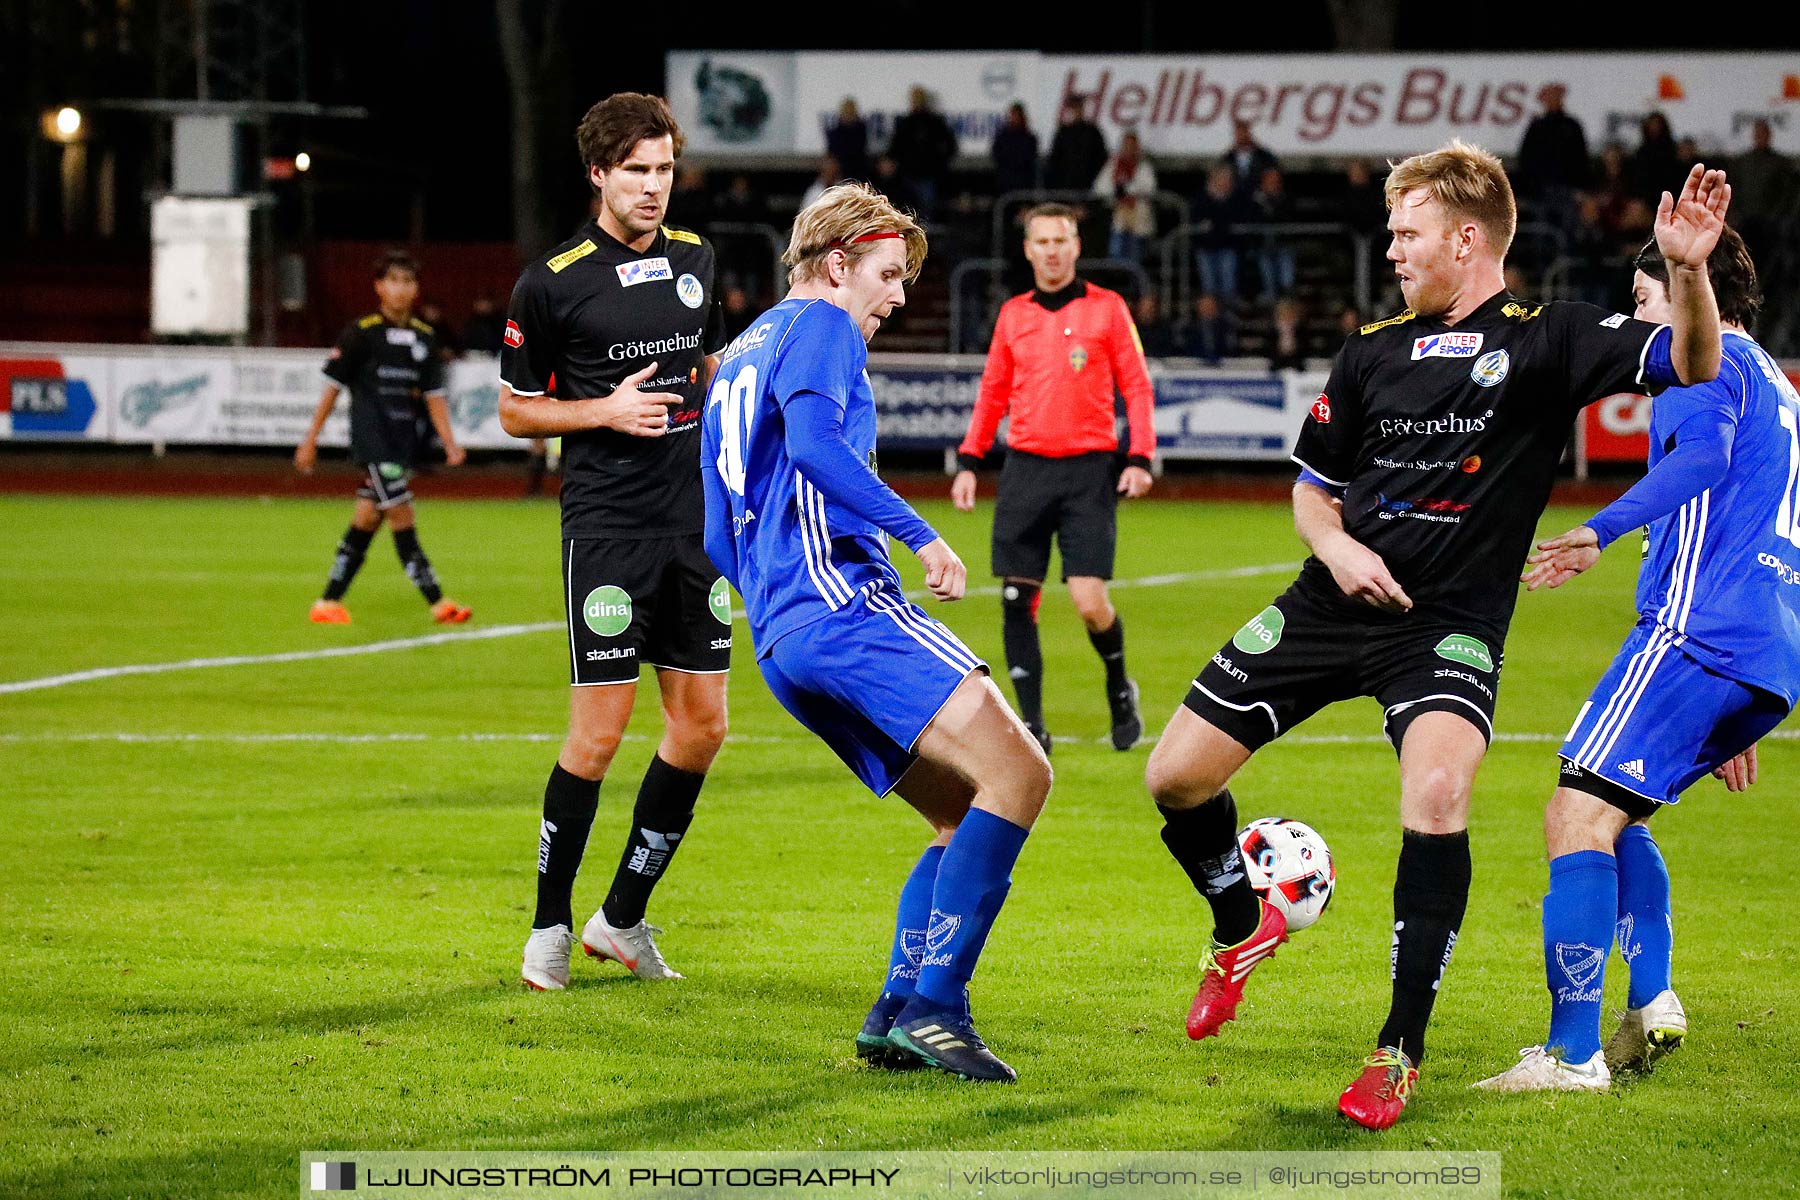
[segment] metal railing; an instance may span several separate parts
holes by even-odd
[[[1367,314],[1374,310],[1371,266],[1374,241],[1369,235],[1354,231],[1349,225],[1335,222],[1257,222],[1232,225],[1233,236],[1241,239],[1236,248],[1241,260],[1256,257],[1260,250],[1251,240],[1277,236],[1284,244],[1300,238],[1347,241],[1353,268],[1352,296],[1359,312]],[[1213,232],[1210,221],[1179,225],[1160,240],[1158,252],[1163,285],[1163,311],[1173,319],[1189,311],[1193,298],[1193,235]]]
[[[787,246],[783,234],[772,225],[759,222],[712,221],[705,224],[705,232],[716,244],[725,239],[741,239],[757,241],[765,245],[770,253],[770,277],[775,300],[780,301],[787,293],[787,278],[781,260]]]

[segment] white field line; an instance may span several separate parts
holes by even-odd
[[[228,733],[182,733],[88,732],[84,733],[46,733],[0,734],[0,745],[31,744],[107,743],[138,745],[199,744],[313,744],[346,745],[409,743],[561,743],[566,735],[560,732],[507,732],[444,734],[405,732],[354,734],[310,732]],[[1279,745],[1388,746],[1388,739],[1382,735],[1295,735],[1279,738]],[[748,744],[816,744],[817,739],[807,735],[743,735],[731,733],[728,742]],[[1564,734],[1549,732],[1502,732],[1494,740],[1505,743],[1562,744]],[[1778,730],[1765,736],[1765,740],[1800,740],[1800,729]],[[1109,744],[1105,738],[1057,737],[1058,744]],[[627,734],[623,740],[637,742],[651,740],[649,735]],[[1139,744],[1145,746],[1155,739],[1142,739]]]
[[[263,665],[368,655],[455,643],[564,630],[563,622],[538,622],[450,632],[347,646],[285,652],[273,654],[205,657],[166,662],[102,667],[57,675],[0,683],[0,696],[121,677],[238,666]],[[1113,581],[1114,588],[1170,586],[1187,583],[1236,579],[1297,571],[1299,563],[1285,562],[1206,571],[1165,574]],[[999,585],[968,589],[967,596],[998,596]],[[927,591],[907,592],[914,601],[926,597]],[[742,619],[742,611],[736,611],[733,618]]]

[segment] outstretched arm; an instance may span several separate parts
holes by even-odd
[[[1669,292],[1673,307],[1671,359],[1683,385],[1710,381],[1717,376],[1722,359],[1719,313],[1705,265],[1724,227],[1731,192],[1723,171],[1709,171],[1697,163],[1691,170],[1678,199],[1665,192],[1659,204],[1654,225],[1655,238],[1669,269]]]

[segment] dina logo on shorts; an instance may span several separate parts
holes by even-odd
[[[590,592],[583,603],[582,614],[585,622],[592,632],[602,637],[613,637],[625,631],[631,623],[633,608],[631,597],[623,589],[610,585],[603,585]]]
[[[1450,635],[1437,644],[1435,651],[1439,656],[1447,660],[1471,666],[1483,671],[1491,672],[1494,668],[1491,656],[1484,643],[1468,635]]]
[[[728,627],[731,625],[731,601],[729,584],[720,576],[712,586],[709,595],[709,609],[714,617],[722,624]]]
[[[1285,618],[1279,609],[1271,605],[1249,621],[1233,636],[1232,644],[1241,652],[1253,655],[1261,654],[1273,649],[1279,642],[1285,629]]]

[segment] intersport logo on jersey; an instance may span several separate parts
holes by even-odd
[[[1411,356],[1413,361],[1431,358],[1443,358],[1460,359],[1477,357],[1483,344],[1484,335],[1480,333],[1460,332],[1447,332],[1415,338]]]
[[[1480,417],[1466,418],[1455,415],[1433,418],[1387,418],[1380,420],[1378,427],[1382,436],[1387,437],[1477,433],[1485,431],[1487,422],[1493,414],[1489,412]]]

